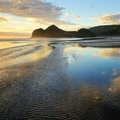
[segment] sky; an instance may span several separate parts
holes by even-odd
[[[54,24],[55,25],[64,30],[72,31],[77,30],[81,28],[89,28],[94,26],[103,25],[120,24],[120,0],[0,0],[0,38],[13,38],[11,37],[19,38],[30,37],[34,29],[41,28],[45,29],[49,26]]]

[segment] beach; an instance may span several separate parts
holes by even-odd
[[[120,51],[120,37],[106,37],[104,38],[85,39],[75,38],[61,38],[27,39],[12,39],[0,40],[0,113],[1,119],[24,119],[55,120],[119,120],[120,116]]]

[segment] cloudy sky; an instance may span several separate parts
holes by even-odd
[[[61,28],[65,30],[77,30],[82,27],[84,27],[88,28],[92,26],[102,25],[111,24],[120,24],[120,0],[0,0],[0,37],[30,37],[33,30],[37,28],[46,28],[50,25],[54,24]]]

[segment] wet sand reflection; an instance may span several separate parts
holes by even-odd
[[[0,113],[1,119],[37,119],[44,120],[48,119],[57,120],[93,120],[119,120],[120,116],[120,95],[119,91],[120,89],[119,85],[120,81],[119,74],[119,67],[120,63],[117,58],[117,60],[109,59],[106,63],[106,58],[103,57],[93,56],[93,54],[99,54],[101,50],[105,50],[102,48],[82,48],[77,44],[68,44],[64,45],[57,43],[59,44],[50,45],[54,47],[50,47],[46,44],[43,45],[39,44],[35,44],[30,46],[26,46],[27,50],[27,54],[21,56],[21,53],[26,53],[23,47],[12,48],[10,53],[6,55],[6,58],[1,65],[0,76]],[[20,55],[10,59],[9,56],[15,55],[11,52],[17,49],[22,49],[17,53]],[[14,59],[18,64],[13,64],[10,62],[6,65],[5,61]],[[22,60],[25,62],[20,62],[17,60]],[[52,48],[55,47],[55,49]]]

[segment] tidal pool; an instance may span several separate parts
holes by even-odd
[[[110,48],[84,47],[80,47],[80,41],[74,41],[72,38],[70,41],[67,39],[59,39],[59,41],[56,39],[45,39],[42,41],[38,39],[30,40],[25,40],[14,40],[14,45],[13,44],[13,40],[4,41],[4,45],[6,44],[11,46],[6,47],[1,47],[0,52],[0,119],[24,119],[55,120],[115,120],[119,120],[120,116],[120,47],[115,48],[109,47]],[[83,40],[82,44],[87,41]],[[2,40],[0,44],[2,46]]]

